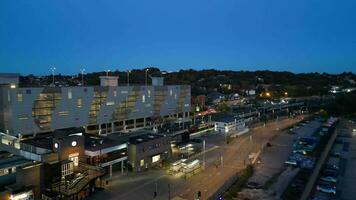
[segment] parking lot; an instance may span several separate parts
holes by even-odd
[[[338,198],[344,200],[352,200],[356,199],[355,187],[356,183],[356,140],[355,132],[352,130],[356,128],[355,124],[349,121],[345,123],[345,128],[342,135],[337,138],[342,139],[343,144],[342,153],[340,161],[340,171],[337,186]]]
[[[355,133],[353,131],[356,127],[352,121],[342,120],[339,125],[337,137],[319,174],[318,180],[315,184],[314,191],[312,192],[311,199],[316,200],[323,200],[336,199],[347,200],[356,199],[356,195],[354,191],[355,186],[356,182],[356,172],[354,169],[356,166],[356,147],[355,149],[356,141]]]
[[[255,188],[262,188],[267,189],[263,192],[258,192],[257,193],[255,189],[251,190],[247,189],[240,194],[251,197],[253,196],[257,198],[264,199],[270,199],[279,198],[292,178],[298,173],[299,169],[294,167],[289,167],[284,164],[293,151],[293,143],[297,138],[302,137],[309,137],[319,128],[321,124],[319,120],[314,120],[306,122],[300,123],[293,127],[293,134],[290,129],[285,130],[276,135],[270,142],[270,146],[266,146],[263,151],[258,162],[255,166],[255,170],[253,176],[249,180],[247,187],[250,188],[249,184],[253,183]]]

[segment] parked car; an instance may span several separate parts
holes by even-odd
[[[246,186],[248,187],[246,188],[253,189],[261,189],[262,187],[262,185],[256,182],[250,181],[252,182],[248,182]]]
[[[321,175],[320,180],[329,182],[336,183],[337,182],[337,178],[330,176],[322,176]]]
[[[323,182],[318,182],[317,186],[317,190],[322,192],[330,194],[334,194],[335,196],[336,192],[336,187],[333,183]]]

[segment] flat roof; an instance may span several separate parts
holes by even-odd
[[[154,140],[160,138],[165,137],[164,135],[154,134],[145,134],[147,135],[143,135],[132,137],[131,137],[129,141],[131,145],[132,144],[138,144],[143,143]]]
[[[124,141],[116,140],[111,139],[107,137],[104,137],[96,135],[90,135],[88,133],[85,137],[85,150],[94,151],[96,151],[107,148],[112,147],[125,143]]]
[[[9,155],[8,157],[4,157],[0,158],[0,169],[2,169],[16,166],[23,165],[28,163],[32,163],[32,161],[28,160],[21,156],[13,155]]]
[[[238,118],[234,115],[230,114],[219,114],[215,115],[212,115],[212,121],[218,122],[222,122],[227,123],[235,121],[235,119],[236,119]]]
[[[51,134],[45,134],[47,135],[42,135],[37,137],[24,140],[23,140],[20,142],[26,144],[41,148],[45,149],[52,150],[53,144],[53,135]]]
[[[62,138],[75,136],[78,133],[82,133],[84,136],[84,129],[80,128],[65,128],[67,129],[62,129],[56,130],[52,132],[38,135],[36,137],[27,139],[21,141],[21,143],[28,144],[33,146],[50,150],[52,150],[53,144],[53,138]]]

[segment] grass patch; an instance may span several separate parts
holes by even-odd
[[[224,199],[232,199],[232,198],[237,196],[237,193],[241,191],[245,186],[247,183],[249,179],[253,174],[254,170],[252,165],[248,165],[245,170],[242,171],[241,175],[237,181],[223,194]]]

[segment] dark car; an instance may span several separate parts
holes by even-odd
[[[262,187],[262,185],[256,182],[250,181],[252,182],[248,182],[246,186],[248,187],[246,188],[253,189],[261,189]]]

